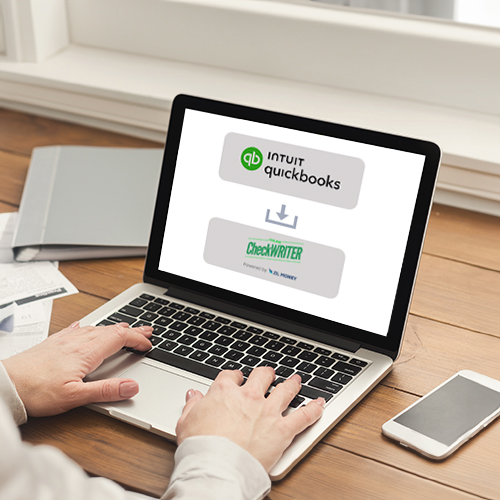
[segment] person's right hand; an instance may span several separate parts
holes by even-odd
[[[274,370],[269,367],[258,367],[252,371],[246,383],[242,386],[243,374],[238,370],[221,372],[204,397],[199,391],[189,390],[186,396],[187,403],[178,422],[176,432],[179,446],[188,437],[200,435],[210,435],[226,437],[246,450],[258,460],[268,472],[290,444],[295,436],[318,420],[321,416],[325,402],[323,397],[311,402],[286,416],[281,415],[300,390],[301,384],[299,375],[294,375],[284,382],[277,385],[266,399],[266,393],[275,376]]]

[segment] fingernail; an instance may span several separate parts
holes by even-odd
[[[321,398],[318,398],[314,401],[318,404],[323,408],[324,408],[326,402],[324,398],[320,397]]]
[[[294,374],[289,378],[297,380],[300,384],[302,381],[301,376],[298,374]]]
[[[137,394],[138,392],[138,385],[136,382],[130,381],[126,381],[128,382],[122,382],[119,387],[119,393],[121,398],[129,398]]]
[[[193,389],[189,389],[187,392],[186,397],[186,402],[190,400],[195,394],[195,391]]]
[[[79,325],[79,321],[76,321],[70,325],[69,328],[77,328]]]

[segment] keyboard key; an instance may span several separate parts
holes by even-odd
[[[315,360],[318,356],[318,354],[308,351],[302,351],[298,356],[298,358],[305,361],[310,361],[308,362]]]
[[[279,376],[287,378],[293,374],[294,372],[292,369],[284,366],[279,366],[276,370],[276,374]]]
[[[272,340],[265,344],[265,348],[275,351],[279,351],[286,345],[276,340]]]
[[[344,385],[351,381],[353,377],[348,375],[344,373],[338,372],[331,378],[332,381],[337,382]]]
[[[218,367],[224,363],[225,359],[221,357],[215,356],[211,356],[206,362],[207,365]]]
[[[155,297],[154,302],[159,304],[165,306],[169,304],[169,301],[165,299],[161,298],[156,298]]]
[[[240,361],[242,362],[242,363],[253,367],[261,360],[257,357],[249,355],[248,355]]]
[[[329,401],[333,396],[333,394],[314,388],[307,386],[303,385],[299,393],[300,396],[303,396],[312,399],[317,399],[318,397],[322,397],[326,400],[324,401]]]
[[[304,397],[299,396],[295,396],[293,400],[290,402],[289,407],[293,408],[297,408],[305,401]]]
[[[313,351],[323,356],[330,356],[332,352],[326,349],[318,347],[316,347]]]
[[[302,348],[300,349],[312,350],[314,346],[310,344],[302,342],[299,342],[297,345],[297,347]]]
[[[320,378],[315,377],[310,381],[308,383],[309,386],[315,387],[321,389],[330,393],[335,394],[339,392],[343,387],[342,385]]]
[[[298,342],[296,340],[288,337],[282,336],[280,339],[280,341],[290,345],[294,345]]]
[[[156,303],[152,302],[153,303],[149,303],[142,308],[147,311],[155,312],[162,308],[161,304]]]
[[[116,323],[108,320],[102,320],[95,326],[107,326],[115,324]]]
[[[239,370],[241,370],[244,376],[244,377],[248,377],[253,370],[253,367],[245,366],[244,366]]]
[[[259,334],[263,333],[263,330],[259,328],[251,326],[248,326],[247,329],[248,332],[252,334]]]
[[[280,337],[279,335],[273,332],[267,331],[265,331],[262,335],[270,339],[275,340],[279,339]]]
[[[144,306],[148,301],[144,299],[138,298],[137,298],[130,302],[131,307],[132,306],[134,306],[140,308]]]
[[[163,342],[164,342],[164,340],[163,338],[158,336],[152,335],[149,340],[150,340],[152,345],[155,346]]]
[[[242,352],[234,350],[229,350],[228,352],[224,354],[224,358],[234,361],[237,361],[241,359],[244,355]]]
[[[172,316],[172,317],[177,320],[182,321],[186,321],[192,316],[184,311],[179,311]]]
[[[187,320],[187,323],[191,325],[200,326],[207,321],[207,320],[199,316],[193,316]]]
[[[233,334],[233,337],[239,340],[245,341],[252,337],[252,334],[247,331],[239,330]]]
[[[247,354],[249,354],[255,356],[262,356],[266,351],[264,348],[256,346],[252,346],[251,348],[247,350]]]
[[[191,307],[187,307],[183,310],[187,313],[192,314],[190,315],[195,315],[199,313],[200,311],[197,309]]]
[[[165,316],[170,316],[176,312],[177,311],[173,308],[169,307],[164,307],[157,311],[158,313],[159,314]]]
[[[210,342],[203,340],[199,340],[192,346],[195,347],[197,349],[206,350],[212,346],[213,344]]]
[[[160,316],[153,322],[156,324],[162,326],[167,326],[173,322],[173,319],[164,316]]]
[[[353,365],[352,365],[339,361],[332,367],[337,371],[339,371],[347,374],[352,376],[356,376],[361,370],[363,368]]]
[[[348,361],[350,357],[343,354],[337,353],[335,353],[331,356],[335,359],[342,361]]]
[[[153,327],[153,334],[156,335],[161,335],[166,329],[167,328],[156,325],[152,325]]]
[[[176,321],[170,325],[170,328],[177,331],[182,331],[189,326],[185,323],[178,321]]]
[[[235,321],[233,321],[232,323],[231,321],[231,326],[237,329],[243,329],[247,328],[247,325],[243,323]]]
[[[158,315],[154,313],[150,312],[146,312],[140,316],[140,320],[141,319],[145,321],[153,322],[154,320],[158,318]]]
[[[226,335],[230,335],[236,331],[237,329],[233,327],[227,325],[223,325],[222,327],[217,330],[217,333]]]
[[[319,367],[314,373],[315,376],[320,377],[325,379],[329,379],[335,373],[334,371],[324,367]]]
[[[191,347],[184,345],[180,345],[178,348],[173,351],[176,354],[178,354],[182,356],[187,356],[195,350]]]
[[[362,367],[368,366],[367,365],[368,363],[364,361],[355,358],[351,358],[349,362],[350,363],[357,366]]]
[[[149,351],[145,356],[148,358],[159,361],[184,370],[200,375],[213,380],[218,374],[221,371],[217,369],[187,358],[176,355],[161,349],[156,348]]]
[[[307,373],[312,373],[317,367],[317,366],[311,363],[307,362],[302,362],[297,368],[297,370],[303,371]]]
[[[114,323],[118,323],[123,322],[130,324],[129,325],[133,324],[136,320],[136,318],[121,313],[115,312],[110,316],[106,319]]]
[[[285,378],[281,377],[277,377],[272,383],[271,385],[274,386],[276,386],[281,383],[285,381]]]
[[[196,336],[202,332],[203,332],[203,329],[198,327],[193,326],[189,326],[188,328],[184,330],[184,333]]]
[[[231,320],[227,318],[219,316],[217,317],[216,317],[214,321],[221,323],[225,325],[227,325],[231,323]]]
[[[298,348],[293,346],[287,345],[281,352],[286,355],[292,356],[296,356],[300,351]]]
[[[240,369],[242,365],[236,362],[232,361],[228,361],[228,362],[224,364],[221,368],[224,370],[236,370]]]
[[[217,330],[222,326],[220,323],[213,321],[207,321],[203,326],[203,328],[208,330],[213,331]]]
[[[210,356],[207,352],[199,351],[200,350],[195,350],[189,357],[189,358],[194,359],[200,362],[204,362],[203,361]]]
[[[204,311],[203,311],[199,313],[199,316],[206,319],[210,320],[215,318],[215,315]]]
[[[218,345],[214,345],[207,351],[213,354],[222,356],[222,355],[228,351],[229,350],[225,347]]]
[[[261,346],[267,343],[268,340],[266,338],[259,335],[256,335],[251,338],[247,341],[255,345]]]
[[[162,337],[167,339],[174,340],[181,336],[181,334],[182,333],[171,330],[168,330],[162,334]]]
[[[228,346],[234,342],[234,339],[230,337],[224,335],[220,335],[214,342],[217,344],[221,345]]]
[[[184,306],[178,303],[172,302],[169,305],[170,307],[175,309],[180,310],[184,309]]]
[[[231,348],[242,352],[246,350],[249,346],[250,348],[250,344],[241,341],[237,341],[232,344]]]
[[[300,361],[296,358],[295,358],[287,356],[281,360],[280,363],[282,365],[289,367],[295,367]]]
[[[178,342],[185,345],[190,345],[196,341],[197,339],[194,337],[187,335],[183,335],[177,339]]]
[[[302,384],[304,384],[309,381],[312,377],[312,375],[304,372],[297,371],[296,373],[300,375]]]
[[[154,299],[155,297],[151,295],[144,293],[140,295],[140,298],[144,299],[148,301],[150,301]]]
[[[164,343],[159,344],[158,347],[169,351],[174,349],[174,348],[178,347],[178,344],[175,342],[170,340],[166,340],[162,342]]]
[[[212,341],[219,336],[215,333],[207,330],[205,331],[199,335],[199,338],[207,340]]]
[[[129,326],[133,326],[135,328],[143,326],[151,326],[151,323],[143,320],[139,320],[132,325]]]
[[[326,367],[331,367],[331,365],[336,361],[333,359],[325,356],[321,356],[316,360],[316,364]]]
[[[272,351],[268,351],[263,357],[263,359],[275,362],[278,362],[283,356],[283,354],[276,352]]]

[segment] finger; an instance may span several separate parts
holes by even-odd
[[[102,359],[105,359],[118,351],[124,346],[133,348],[140,351],[145,351],[151,349],[152,345],[146,335],[150,336],[152,329],[148,326],[136,328],[125,328],[119,325],[109,325],[99,332],[89,332],[89,336],[94,337],[90,340],[96,344],[96,348]]]
[[[75,387],[73,402],[75,406],[80,406],[92,403],[109,402],[125,400],[135,396],[139,391],[139,386],[137,382],[131,379],[112,378],[108,379],[90,382],[79,382]]]
[[[194,405],[204,397],[202,393],[197,390],[191,389],[187,391],[186,396],[186,403],[183,409],[182,413],[182,417],[185,417],[191,410]]]
[[[280,412],[281,413],[285,411],[288,407],[290,403],[299,392],[301,387],[301,379],[298,374],[294,374],[293,376],[281,383],[276,386],[268,397],[268,401],[274,405],[276,405]]]
[[[306,405],[298,409],[287,416],[285,418],[289,427],[290,431],[294,436],[300,433],[317,421],[322,415],[325,402],[324,398],[318,398],[317,400],[311,401]]]
[[[250,374],[246,383],[244,387],[251,389],[255,389],[264,395],[267,391],[272,382],[275,380],[275,370],[271,367],[256,367]]]
[[[233,382],[238,385],[242,385],[244,379],[243,374],[240,370],[222,370],[218,375],[214,381],[214,382],[218,381],[219,382],[227,380],[228,381]]]

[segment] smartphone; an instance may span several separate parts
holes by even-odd
[[[403,446],[411,448],[428,457],[438,460],[444,459],[491,422],[500,414],[500,382],[472,371],[465,370],[459,372],[405,410],[383,424],[382,429],[383,434],[399,442]]]

